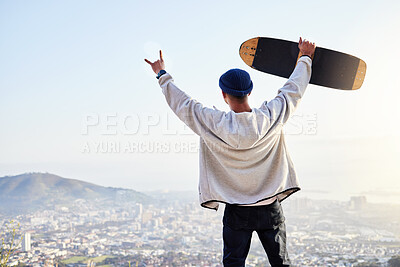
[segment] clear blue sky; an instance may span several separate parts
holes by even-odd
[[[346,92],[314,86],[309,86],[295,119],[288,128],[288,145],[304,190],[327,190],[339,195],[378,190],[400,192],[400,144],[399,110],[400,88],[398,70],[400,38],[398,34],[400,5],[398,1],[262,1],[95,1],[0,1],[0,175],[10,175],[32,171],[51,172],[62,176],[80,179],[103,185],[127,187],[139,190],[168,189],[197,190],[198,156],[196,152],[95,152],[95,144],[137,145],[141,143],[196,144],[199,138],[187,132],[168,108],[152,72],[143,59],[156,60],[159,48],[163,50],[168,70],[182,89],[205,105],[227,110],[218,87],[218,77],[229,68],[238,67],[247,70],[252,77],[255,86],[249,102],[253,106],[258,106],[265,100],[271,99],[285,80],[249,69],[238,56],[239,44],[248,39],[259,35],[297,41],[299,36],[314,40],[317,45],[355,55],[367,61],[367,76],[361,90]],[[125,128],[134,127],[133,118],[138,118],[141,130],[135,134],[129,135],[122,133]],[[299,132],[299,127],[305,128],[311,117],[315,119],[316,133]],[[143,130],[151,118],[158,118],[159,122],[148,134]],[[88,119],[100,120],[84,134]],[[165,128],[176,130],[178,134],[168,134]],[[117,134],[107,134],[107,127]],[[86,145],[90,146],[90,151],[83,152]],[[107,115],[111,124],[107,126]]]

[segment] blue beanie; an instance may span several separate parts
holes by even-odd
[[[224,92],[231,95],[241,97],[246,95],[252,91],[253,85],[250,76],[246,71],[239,69],[231,69],[226,72],[220,77],[219,81],[219,85],[223,92]]]

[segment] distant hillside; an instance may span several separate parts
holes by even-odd
[[[105,187],[74,179],[68,179],[53,174],[45,173],[27,173],[15,176],[6,176],[0,178],[0,212],[13,211],[13,212],[30,210],[57,205],[67,205],[78,199],[83,199],[89,202],[95,202],[99,203],[107,202],[111,203],[122,202],[138,202],[145,203],[151,201],[151,197],[136,191],[128,189]]]

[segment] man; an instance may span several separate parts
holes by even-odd
[[[166,72],[161,50],[160,59],[154,62],[145,59],[156,74],[168,104],[175,114],[200,137],[200,163],[199,196],[201,206],[217,210],[220,202],[226,204],[223,220],[223,235],[224,247],[223,266],[245,266],[245,262],[250,246],[252,232],[256,231],[272,266],[289,266],[290,262],[286,248],[286,231],[283,213],[280,202],[296,191],[300,190],[294,167],[286,148],[283,132],[283,126],[292,115],[299,103],[310,80],[312,59],[316,44],[300,38],[299,47],[301,55],[293,72],[276,97],[269,102],[264,101],[260,108],[250,108],[247,100],[254,86],[248,73],[239,69],[231,69],[220,77],[219,84],[224,99],[231,109],[228,113],[205,107],[182,91],[175,85],[171,75]],[[197,74],[193,79],[201,79],[201,74]]]

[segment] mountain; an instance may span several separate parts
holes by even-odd
[[[56,205],[69,205],[75,201],[81,199],[93,204],[105,203],[112,204],[124,202],[135,202],[146,203],[151,201],[151,197],[131,189],[126,189],[109,187],[105,187],[74,179],[70,179],[47,173],[26,173],[21,175],[0,177],[0,212],[6,213],[13,212],[23,212],[29,210],[34,210],[46,207],[53,207]]]

